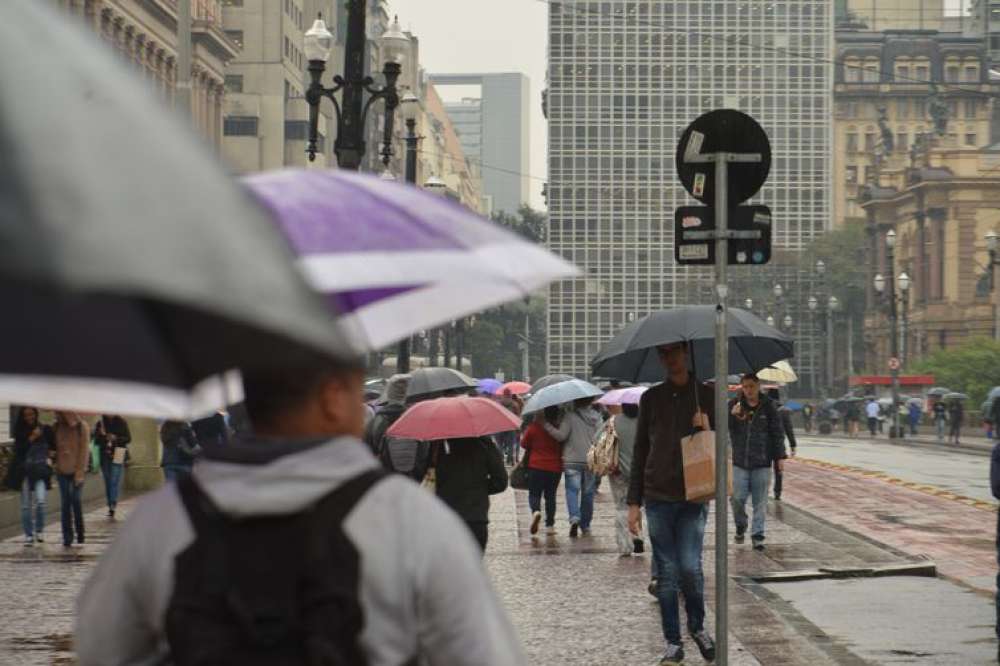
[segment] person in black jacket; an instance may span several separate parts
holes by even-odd
[[[130,428],[124,418],[116,415],[104,415],[96,422],[94,430],[94,439],[99,451],[101,469],[105,484],[106,500],[108,508],[108,517],[113,519],[115,515],[127,447],[131,440]]]
[[[21,514],[26,546],[31,546],[36,542],[42,542],[45,516],[46,491],[51,488],[52,469],[50,463],[55,444],[52,428],[40,422],[38,409],[26,405],[18,410],[13,431],[14,445],[14,456],[9,466],[4,482],[5,487],[21,493]]]
[[[797,445],[792,420],[792,412],[780,400],[780,394],[778,388],[772,388],[767,390],[767,395],[776,405],[781,422],[784,435],[789,447],[789,457],[793,457],[796,455]],[[774,478],[773,491],[775,500],[780,501],[783,487],[783,474],[782,467],[783,463],[779,464],[781,460],[775,460],[773,464]]]
[[[363,439],[369,446],[376,457],[382,457],[383,447],[386,432],[406,410],[406,397],[411,375],[407,374],[396,374],[389,379],[386,385],[386,403],[378,409],[365,428]]]
[[[488,539],[488,527],[489,495],[500,493],[508,487],[508,477],[502,455],[489,438],[462,438],[435,442],[431,455],[436,471],[436,493],[441,500],[456,512],[468,526],[484,552]]]
[[[160,438],[163,446],[161,463],[166,481],[178,481],[190,474],[195,460],[201,454],[201,448],[198,443],[193,429],[189,423],[181,421],[172,421],[168,420],[163,423],[160,429]]]
[[[775,403],[760,393],[760,381],[754,374],[743,375],[741,382],[742,397],[732,402],[730,414],[730,435],[733,453],[733,496],[731,500],[736,528],[735,543],[743,543],[748,525],[746,502],[749,495],[753,497],[753,515],[751,534],[754,550],[764,550],[767,491],[771,467],[776,461],[778,470],[783,472],[783,464],[786,457],[782,424]]]

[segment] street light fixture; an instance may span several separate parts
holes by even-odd
[[[875,290],[880,294],[884,293],[885,285],[885,281],[884,277],[880,274],[876,274],[874,278],[873,283]]]
[[[781,299],[783,295],[784,291],[783,287],[779,284],[775,284],[773,291],[774,295],[777,299]]]
[[[895,231],[890,229],[886,234],[886,240],[885,238],[886,245],[890,250],[894,249],[896,244],[896,240],[897,236]]]
[[[784,316],[783,323],[785,328],[787,329],[791,329],[792,327],[793,321],[791,316],[787,314]]]
[[[753,308],[753,299],[749,297],[745,299],[744,304],[746,309],[748,310],[752,310]]]
[[[767,325],[772,327],[775,325],[775,321],[773,316],[769,315],[768,315],[766,319],[766,323]]]
[[[337,121],[337,137],[334,148],[339,167],[358,171],[365,152],[364,123],[368,112],[374,102],[383,98],[386,107],[382,154],[383,162],[387,166],[391,157],[394,113],[400,101],[396,88],[396,82],[401,73],[400,54],[386,60],[383,70],[386,85],[375,89],[373,77],[365,76],[366,0],[349,0],[348,5],[348,19],[347,42],[345,49],[345,75],[333,77],[334,87],[328,89],[321,84],[333,43],[333,36],[320,16],[305,34],[303,41],[311,82],[305,96],[310,108],[309,139],[306,150],[310,161],[314,161],[317,151],[319,112],[320,103],[324,97],[333,103]],[[391,30],[382,36],[388,52],[397,47]],[[343,106],[338,102],[335,95],[342,90]],[[369,92],[368,101],[364,101],[364,92]]]
[[[809,310],[812,312],[816,312],[818,305],[818,299],[814,296],[810,296],[807,302]]]
[[[822,276],[825,274],[826,266],[825,262],[821,259],[816,261],[816,271],[818,275]]]

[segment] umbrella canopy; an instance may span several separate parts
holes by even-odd
[[[220,168],[209,151],[111,52],[45,2],[4,2],[0,4],[0,224],[0,297],[18,322],[6,328],[0,352],[0,400],[77,410],[184,419],[202,415],[241,398],[239,377],[226,371],[263,365],[282,367],[291,348],[316,350],[338,359],[354,358],[355,351],[338,332],[327,307],[303,279],[286,242],[267,215]],[[122,139],[141,142],[141,149],[122,145]]]
[[[692,368],[697,378],[708,378],[715,375],[714,359],[715,307],[706,305],[681,307],[653,313],[628,325],[611,340],[592,361],[593,374],[604,377],[613,377],[634,382],[649,382],[662,380],[664,373],[655,348],[661,345],[679,342],[689,343],[693,349]],[[754,315],[744,310],[733,308],[728,309],[729,352],[729,372],[756,372],[780,360],[792,358],[795,350],[792,338],[765,323]]]
[[[792,411],[801,411],[805,406],[801,403],[795,400],[784,403],[784,407]]]
[[[445,197],[441,197],[412,186],[344,170],[289,170],[250,175],[243,182],[271,211],[290,242],[310,283],[342,314],[342,325],[359,344],[373,351],[412,334],[529,295],[550,282],[575,276],[578,269],[538,245],[524,240]]]
[[[499,388],[503,385],[500,381],[493,378],[485,378],[477,380],[477,389],[479,393],[490,395],[495,394]]]
[[[947,401],[963,401],[968,399],[968,395],[958,392],[951,392],[944,395],[943,399]]]
[[[649,388],[642,386],[632,387],[610,390],[596,402],[602,405],[607,406],[629,404],[638,404],[642,394]]]
[[[460,396],[423,401],[412,406],[386,431],[389,436],[427,441],[483,436],[515,430],[520,427],[520,419],[496,402],[486,398]]]
[[[580,399],[601,397],[603,393],[598,387],[588,382],[578,379],[571,379],[543,388],[528,401],[523,410],[523,414],[538,412],[548,407],[569,403]]]
[[[952,392],[950,389],[942,387],[933,387],[926,392],[928,396],[938,397],[942,397],[947,394]]]
[[[608,391],[597,400],[597,403],[605,406],[620,405],[622,394],[628,389],[622,388]]]
[[[532,385],[530,393],[533,395],[537,394],[542,389],[552,385],[571,380],[576,379],[574,376],[566,374],[550,374],[539,379]]]
[[[517,381],[511,381],[497,388],[494,392],[497,395],[502,395],[508,390],[515,395],[524,395],[530,392],[532,387],[531,385],[525,382]]]
[[[477,387],[477,381],[457,370],[444,367],[429,367],[419,369],[413,372],[407,390],[407,398],[410,399],[431,396],[454,391],[461,391],[466,392]]]
[[[798,378],[792,367],[787,360],[781,360],[757,372],[757,375],[761,380],[786,384],[796,382]]]

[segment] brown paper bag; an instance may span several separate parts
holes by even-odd
[[[126,447],[114,447],[113,452],[112,462],[115,464],[125,464],[126,454],[127,451]]]
[[[700,431],[681,439],[686,497],[687,501],[698,502],[714,500],[716,489],[715,466],[715,445],[716,433],[712,431]],[[727,493],[732,496],[732,469],[730,460]]]

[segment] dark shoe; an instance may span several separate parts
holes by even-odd
[[[534,535],[537,534],[542,517],[540,511],[534,511],[532,517],[532,521],[530,527],[530,534]]]
[[[569,534],[570,538],[577,538],[579,533],[579,525],[576,523],[572,523]]]
[[[691,634],[691,638],[696,644],[704,660],[709,663],[715,661],[716,651],[715,643],[704,629],[698,632]]]
[[[36,534],[35,537],[35,541],[39,543],[44,543],[44,539],[42,535],[40,534]]]
[[[756,536],[752,538],[753,545],[753,549],[757,551],[762,551],[765,549],[764,542],[764,537],[756,537]]]
[[[684,654],[683,647],[678,644],[668,644],[665,652],[659,663],[659,666],[680,666],[684,659]]]
[[[737,529],[735,533],[734,539],[736,544],[743,544],[745,540],[745,530]]]
[[[85,543],[85,540],[83,535],[81,535],[77,537],[77,543],[82,545],[83,544]]]
[[[644,542],[640,539],[633,539],[633,554],[644,554]]]
[[[647,590],[651,596],[658,599],[658,582],[656,578],[652,578],[648,586]]]
[[[781,495],[779,494],[775,494],[773,498],[777,501],[781,501]]]

